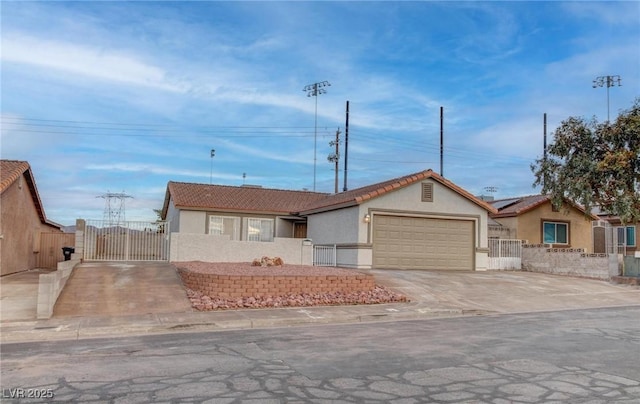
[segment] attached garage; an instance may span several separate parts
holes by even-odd
[[[299,214],[307,218],[308,236],[316,246],[335,246],[335,260],[337,266],[359,268],[429,270],[456,270],[463,271],[486,270],[488,261],[488,214],[497,212],[492,206],[430,170],[327,196]]]
[[[398,269],[460,270],[471,270],[475,269],[474,258],[475,254],[474,221],[469,220],[383,215],[375,215],[372,220],[373,236],[373,267],[377,268]]]

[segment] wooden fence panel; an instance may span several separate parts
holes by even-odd
[[[64,256],[62,250],[63,247],[75,247],[75,233],[40,233],[40,249],[37,258],[37,267],[45,269],[57,269],[57,263],[64,260]]]

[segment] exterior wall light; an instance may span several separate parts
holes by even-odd
[[[365,214],[363,219],[365,223],[370,223],[371,219],[371,218],[370,214],[366,213],[368,214]]]

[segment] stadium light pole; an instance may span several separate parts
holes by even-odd
[[[619,75],[609,75],[605,76],[600,76],[593,80],[593,88],[602,87],[606,86],[607,90],[607,122],[611,121],[610,120],[609,107],[609,88],[615,86],[621,86],[621,79]]]
[[[328,81],[322,81],[307,85],[303,89],[307,94],[308,97],[315,97],[315,104],[314,127],[314,170],[313,191],[316,192],[316,182],[317,160],[317,115],[318,95],[326,93],[326,89],[323,87],[327,87],[331,85]]]

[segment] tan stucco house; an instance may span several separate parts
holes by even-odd
[[[596,214],[600,220],[594,227],[593,241],[594,247],[594,252],[606,252],[605,230],[601,221],[605,221],[612,227],[616,234],[617,246],[617,251],[623,254],[632,256],[639,252],[637,240],[637,235],[640,228],[640,223],[623,223],[618,216],[597,210]]]
[[[586,212],[579,206],[566,201],[564,206],[556,210],[552,205],[550,197],[545,195],[532,195],[520,197],[496,200],[488,202],[498,211],[489,216],[502,227],[508,229],[513,238],[525,240],[531,244],[550,244],[556,248],[582,248],[589,252],[593,250],[592,221],[597,220],[597,216]],[[492,225],[490,237],[492,237],[498,227]]]
[[[0,271],[3,276],[8,274],[25,271],[36,268],[40,245],[40,234],[53,232],[62,233],[61,226],[47,219],[45,213],[30,166],[27,161],[0,160]]]
[[[336,194],[329,194],[301,191],[267,189],[258,187],[237,187],[169,182],[161,216],[170,222],[172,237],[172,256],[174,247],[173,237],[191,237],[190,242],[198,244],[198,251],[207,250],[205,238],[195,236],[206,234],[231,240],[244,241],[245,245],[235,244],[236,251],[254,247],[256,242],[281,242],[285,239],[299,238],[315,245],[336,245],[337,265],[356,268],[439,269],[448,270],[486,270],[488,251],[488,214],[497,212],[493,207],[430,170],[420,172]],[[238,251],[238,259],[242,259],[242,252]]]

